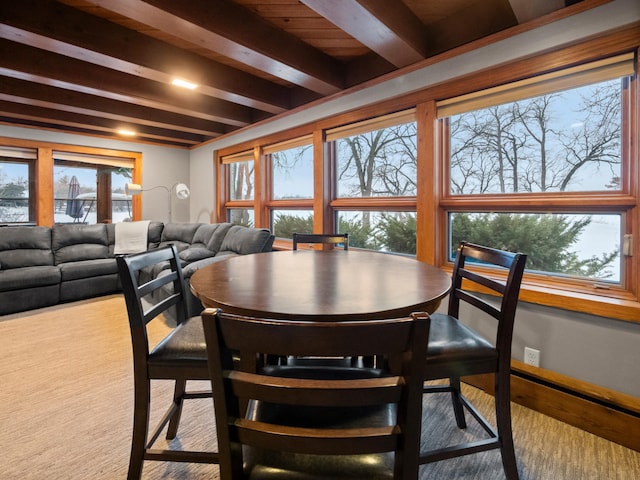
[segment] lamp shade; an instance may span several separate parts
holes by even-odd
[[[178,199],[183,200],[189,198],[190,194],[190,191],[188,187],[183,183],[179,183],[175,185],[175,194]]]
[[[142,186],[138,184],[132,183],[127,183],[125,186],[125,193],[128,195],[136,195],[141,193],[142,191]]]

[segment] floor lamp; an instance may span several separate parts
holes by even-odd
[[[150,191],[156,189],[164,189],[168,195],[168,202],[169,222],[172,222],[172,193],[175,193],[176,198],[180,200],[188,199],[190,196],[190,191],[187,185],[183,183],[175,183],[171,188],[164,186],[156,186],[144,190],[140,184],[130,183],[125,184],[125,193],[128,195],[137,195],[144,191]]]

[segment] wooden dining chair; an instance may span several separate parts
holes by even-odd
[[[349,246],[349,233],[339,234],[312,234],[298,233],[294,232],[292,236],[293,244],[293,250],[298,250],[298,244],[320,244],[329,245],[333,247],[340,245],[342,245],[344,250],[348,250]]]
[[[513,253],[464,242],[458,248],[453,269],[452,282],[447,314],[435,313],[431,315],[431,326],[426,364],[424,374],[426,380],[449,379],[448,385],[442,386],[425,383],[424,393],[450,391],[457,425],[461,429],[466,427],[464,409],[468,410],[491,438],[421,453],[421,463],[429,463],[497,448],[501,451],[502,461],[507,479],[515,480],[519,478],[512,434],[510,402],[510,369],[513,326],[520,287],[527,256],[520,253]],[[494,374],[496,423],[497,430],[488,422],[460,391],[460,377],[479,374]],[[460,321],[461,301],[471,309],[469,315],[487,314],[497,320],[495,339],[490,341]],[[492,279],[499,269],[506,272],[506,281]],[[471,285],[477,291],[495,295],[488,298],[471,292]],[[482,273],[478,269],[472,267],[482,267]]]
[[[153,449],[154,444],[164,428],[168,425],[166,439],[172,439],[176,437],[184,399],[212,397],[211,391],[187,391],[187,380],[205,380],[209,379],[206,348],[200,316],[187,319],[187,309],[184,294],[184,281],[176,246],[170,246],[129,256],[116,257],[128,313],[133,351],[134,383],[134,416],[130,460],[127,479],[140,479],[144,460],[203,463],[218,463],[218,452],[191,451],[163,449]],[[175,382],[173,402],[153,431],[149,433],[149,420],[151,380],[171,380]],[[178,325],[154,347],[150,349],[147,324],[169,309],[174,307]],[[173,286],[171,293],[164,294],[165,299],[152,306],[144,300],[151,295],[160,295],[160,289]],[[153,268],[164,269],[155,279],[143,280],[149,276],[141,275],[142,270],[148,271]]]
[[[220,471],[222,480],[250,478],[256,480],[332,478],[387,479],[417,479],[418,459],[421,424],[423,361],[427,346],[429,318],[425,312],[408,318],[364,321],[316,322],[260,319],[227,314],[219,310],[207,309],[202,314],[209,358],[209,367],[214,397],[216,425],[220,455]],[[371,368],[281,366],[256,363],[256,353],[283,356],[328,355],[332,356],[385,355],[389,368],[384,370]]]

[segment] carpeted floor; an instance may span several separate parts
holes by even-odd
[[[105,480],[126,478],[130,441],[133,394],[130,345],[126,312],[122,298],[117,295],[19,314],[0,317],[0,363],[3,368],[0,377],[0,480]],[[640,454],[514,404],[513,415],[516,448],[522,480],[628,480],[640,478]],[[499,453],[495,451],[421,467],[421,479],[491,480],[504,478]],[[447,395],[426,396],[423,423],[423,447],[480,435],[480,430],[469,416],[470,427],[460,432],[455,426]],[[176,443],[215,449],[216,443],[212,400],[191,400],[186,405]],[[146,462],[142,479],[218,479],[216,466]],[[155,420],[170,402],[171,388],[166,382],[155,382],[153,393]],[[467,386],[464,390],[491,419],[492,397]],[[160,339],[169,329],[159,321],[153,328],[153,338]]]

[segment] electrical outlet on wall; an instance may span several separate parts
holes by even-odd
[[[524,352],[524,363],[528,365],[539,367],[540,363],[540,351],[529,347],[525,347]]]

